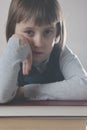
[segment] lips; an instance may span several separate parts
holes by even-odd
[[[43,54],[43,52],[39,51],[32,51],[32,53],[38,55]]]

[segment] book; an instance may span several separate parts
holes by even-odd
[[[0,117],[10,117],[14,116],[18,117],[20,116],[24,117],[22,116],[34,117],[36,116],[41,117],[39,116],[44,117],[87,117],[87,101],[84,100],[80,101],[81,100],[77,101],[73,101],[67,100],[69,101],[63,100],[65,101],[61,100],[63,101],[57,100],[49,100],[43,101],[43,100],[41,101],[13,101],[9,103],[4,104],[0,104]]]

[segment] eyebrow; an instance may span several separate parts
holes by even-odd
[[[34,29],[34,27],[25,27],[24,30]]]
[[[54,27],[52,26],[48,27],[45,28],[49,29],[54,29]]]
[[[25,26],[24,31],[32,29],[34,30],[34,27],[26,27]],[[44,29],[54,29],[54,26],[46,26],[48,27],[44,27]]]

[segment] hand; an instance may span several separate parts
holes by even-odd
[[[15,99],[19,100],[24,99],[24,91],[23,86],[20,86],[20,88],[19,86],[16,94]]]
[[[21,63],[23,63],[22,70],[24,75],[30,74],[29,73],[31,69],[32,63],[32,53],[31,46],[29,52],[29,53],[25,60]],[[13,36],[17,37],[21,40],[19,40],[19,45],[21,46],[25,44],[29,44],[30,47],[29,40],[23,36],[18,34],[14,34]]]

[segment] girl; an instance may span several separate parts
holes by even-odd
[[[58,0],[12,0],[10,5],[6,31],[7,42],[8,42],[6,49],[4,51],[0,60],[0,101],[1,103],[5,103],[10,101],[16,97],[22,97],[28,100],[86,100],[87,98],[87,74],[80,62],[77,56],[71,51],[67,45],[65,45],[66,34],[63,16],[62,13]]]

